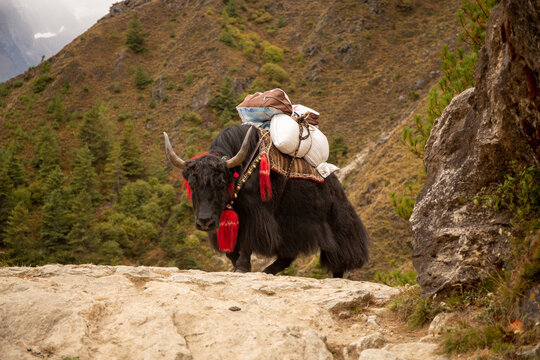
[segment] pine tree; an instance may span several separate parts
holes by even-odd
[[[90,151],[87,146],[84,146],[78,150],[73,163],[73,175],[70,184],[71,189],[74,194],[78,194],[85,191],[89,196],[94,204],[99,197],[97,190],[97,176],[95,170],[92,165],[93,159],[92,153]]]
[[[48,195],[45,200],[42,209],[42,215],[39,232],[42,245],[44,248],[47,262],[68,262],[71,258],[66,236],[70,230],[69,205],[69,192],[63,186],[65,179],[59,167],[56,167],[45,181],[45,187]]]
[[[165,183],[167,180],[167,173],[166,168],[168,164],[166,157],[161,149],[157,150],[154,148],[152,148],[150,156],[150,163],[148,167],[148,176],[152,178],[156,178],[160,183]]]
[[[224,125],[232,119],[232,115],[236,113],[236,109],[237,101],[233,90],[232,89],[232,79],[229,77],[225,77],[220,88],[219,92],[210,100],[209,105],[217,110],[220,118],[220,124]]]
[[[458,19],[463,31],[458,37],[459,40],[472,46],[474,52],[478,52],[485,42],[486,26],[492,8],[498,4],[501,0],[462,0],[462,5],[457,15]]]
[[[144,31],[141,24],[137,13],[135,13],[132,18],[128,23],[128,29],[126,33],[125,45],[135,52],[138,53],[147,50],[145,45],[146,41],[144,37],[148,32]]]
[[[0,161],[0,167],[3,160],[7,169],[7,173],[12,183],[13,187],[19,187],[17,186],[27,185],[28,181],[27,182],[25,171],[25,167],[23,161],[19,157],[15,155],[14,150],[10,150],[11,144],[8,146],[8,150],[4,150],[0,148],[0,159],[5,159]]]
[[[2,229],[4,229],[6,225],[11,212],[13,207],[14,193],[13,184],[8,174],[7,159],[3,158],[0,152],[0,229]],[[0,230],[0,245],[2,244],[3,232]]]
[[[53,114],[53,119],[55,120],[55,124],[62,123],[65,119],[65,106],[64,106],[62,98],[60,94],[57,94],[54,99],[49,103],[48,107],[47,112]]]
[[[93,232],[92,224],[94,220],[94,210],[92,204],[91,197],[84,189],[74,197],[71,206],[71,211],[69,215],[72,226],[66,237],[72,255],[76,263],[96,262],[96,256],[99,246],[99,241]]]
[[[474,73],[478,59],[478,52],[485,42],[485,29],[491,9],[501,0],[463,0],[461,8],[458,13],[458,20],[463,30],[457,39],[468,44],[473,48],[471,52],[465,53],[463,48],[459,48],[454,52],[450,51],[447,45],[443,45],[441,56],[441,69],[443,76],[436,87],[431,89],[428,96],[427,116],[425,119],[418,115],[415,116],[415,128],[405,126],[402,132],[401,141],[418,157],[423,158],[424,148],[436,118],[440,116],[445,107],[450,103],[453,97],[466,89],[474,86]]]
[[[57,136],[49,126],[41,126],[39,137],[36,146],[36,153],[32,161],[33,166],[39,170],[40,178],[45,179],[54,168],[60,164],[60,150],[58,145]]]
[[[126,124],[120,143],[120,157],[123,167],[123,171],[125,175],[129,180],[133,180],[143,178],[145,174],[145,169],[143,161],[141,157],[142,151],[141,147],[135,136],[134,131],[133,123],[129,120]]]
[[[93,165],[99,165],[104,163],[109,155],[111,148],[111,143],[110,134],[106,117],[106,108],[101,102],[96,102],[91,109],[84,113],[83,120],[79,133],[79,137],[84,144],[89,148],[94,158]]]
[[[112,196],[117,198],[120,193],[122,186],[127,182],[125,175],[123,166],[120,155],[120,148],[119,144],[115,144],[112,151],[109,156],[105,165],[104,172],[102,178],[101,188],[106,196],[110,198]]]
[[[2,229],[4,229],[8,220],[8,218],[13,208],[17,202],[17,187],[19,187],[27,184],[24,172],[24,167],[21,160],[14,155],[12,151],[0,148],[0,245],[2,244],[3,234]]]
[[[139,65],[135,73],[135,84],[136,88],[140,90],[144,90],[147,86],[153,82],[153,79],[149,76],[147,72],[143,70],[143,68]]]
[[[17,265],[35,265],[38,260],[38,254],[35,248],[35,244],[32,240],[29,224],[29,212],[23,203],[19,203],[12,211],[5,228],[4,237],[4,241],[6,248],[6,259],[10,264]]]

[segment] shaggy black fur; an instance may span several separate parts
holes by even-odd
[[[300,254],[313,253],[320,249],[321,265],[331,271],[335,277],[341,277],[347,269],[359,268],[368,261],[368,250],[369,236],[364,226],[346,196],[340,183],[335,175],[331,175],[322,183],[301,179],[289,179],[285,188],[285,177],[275,172],[271,172],[272,193],[273,200],[263,203],[259,191],[259,174],[256,170],[241,190],[234,205],[234,210],[238,213],[240,225],[237,243],[234,252],[227,254],[238,271],[251,271],[250,254],[255,253],[266,256],[277,256],[277,260],[265,269],[265,272],[274,274],[286,268]],[[188,161],[183,175],[191,187],[197,227],[208,232],[212,244],[217,249],[216,230],[219,224],[219,218],[229,200],[228,184],[234,180],[232,174],[236,171],[241,174],[242,169],[248,166],[249,155],[240,167],[228,170],[221,156],[232,157],[237,153],[249,128],[247,125],[234,125],[223,130],[212,143],[209,150],[210,155]],[[249,140],[250,149],[249,154],[253,152],[259,137],[258,131],[253,131]]]

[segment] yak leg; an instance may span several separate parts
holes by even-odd
[[[231,262],[234,268],[235,266],[236,268],[236,264],[238,257],[239,259],[239,253],[238,248],[235,248],[232,252],[224,254],[226,255],[226,256]]]
[[[251,253],[245,251],[239,250],[237,259],[236,260],[234,264],[234,272],[250,272],[251,270]]]
[[[333,272],[333,278],[343,278],[344,272],[340,271],[342,272]]]
[[[294,258],[288,258],[278,257],[275,261],[264,269],[263,272],[268,274],[272,274],[274,275],[288,267],[294,260]]]

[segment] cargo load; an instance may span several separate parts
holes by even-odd
[[[292,104],[287,94],[281,89],[277,88],[261,93],[260,92],[253,94],[247,95],[241,103],[236,108],[243,123],[247,123],[259,127],[268,128],[270,121],[274,115],[281,114],[292,115]]]
[[[277,88],[268,91],[247,95],[244,99],[236,108],[243,122],[269,131],[273,145],[282,153],[297,158],[303,158],[308,164],[317,169],[318,173],[324,178],[339,169],[334,165],[327,163],[329,155],[329,144],[327,138],[318,128],[320,113],[301,104],[293,105],[288,96],[282,89]]]

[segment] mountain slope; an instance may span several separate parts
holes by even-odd
[[[141,143],[146,166],[167,166],[162,153],[161,131],[167,131],[178,153],[188,156],[205,149],[213,135],[224,126],[219,108],[210,101],[230,79],[235,103],[239,103],[244,93],[279,85],[288,92],[293,102],[312,107],[321,113],[321,128],[333,144],[332,161],[344,164],[356,153],[370,146],[401,123],[414,109],[421,108],[420,101],[437,79],[440,45],[454,37],[456,26],[454,15],[460,1],[437,2],[389,0],[314,2],[277,2],[268,5],[254,1],[243,2],[201,1],[188,2],[139,0],[120,3],[111,8],[111,13],[45,63],[5,83],[5,96],[1,96],[0,141],[4,144],[14,140],[25,165],[29,184],[39,181],[38,173],[30,160],[35,157],[40,126],[50,124],[58,135],[62,169],[69,179],[74,157],[81,144],[79,129],[84,121],[81,117],[99,98],[106,108],[103,115],[114,140],[120,138],[130,120],[134,126],[134,138]],[[376,248],[397,242],[386,231],[378,232],[381,223],[397,224],[400,244],[410,239],[407,226],[397,221],[386,195],[380,197],[381,209],[365,212],[364,201],[383,182],[398,191],[405,186],[407,174],[387,171],[374,182],[355,175],[346,180],[347,192],[373,236]],[[125,35],[135,12],[145,32],[146,51],[135,53],[124,44]],[[370,160],[391,169],[397,164],[418,166],[418,160],[403,160],[402,155],[385,154],[386,145]],[[29,206],[37,242],[41,210],[38,202]],[[145,89],[136,88],[135,75],[140,69],[153,79]],[[103,201],[95,214],[95,223],[99,223],[104,209],[115,208],[116,201]],[[66,115],[57,122],[51,104],[58,97]],[[274,78],[263,70],[268,61],[274,69],[286,72],[285,76]],[[391,136],[387,143],[402,154],[397,136]],[[382,258],[374,251],[374,262],[384,267],[390,255]],[[36,80],[51,77],[41,91],[36,91]],[[166,220],[154,225],[159,235],[164,233]],[[156,236],[148,245],[154,251],[160,250]],[[151,263],[162,256],[155,253],[142,262]],[[401,245],[397,260],[408,262]],[[178,185],[179,175],[174,171],[169,182]],[[96,168],[99,178],[103,177],[103,165]],[[123,262],[141,261],[124,255]],[[192,229],[188,221],[184,226],[190,233]],[[272,52],[279,57],[267,61]]]

